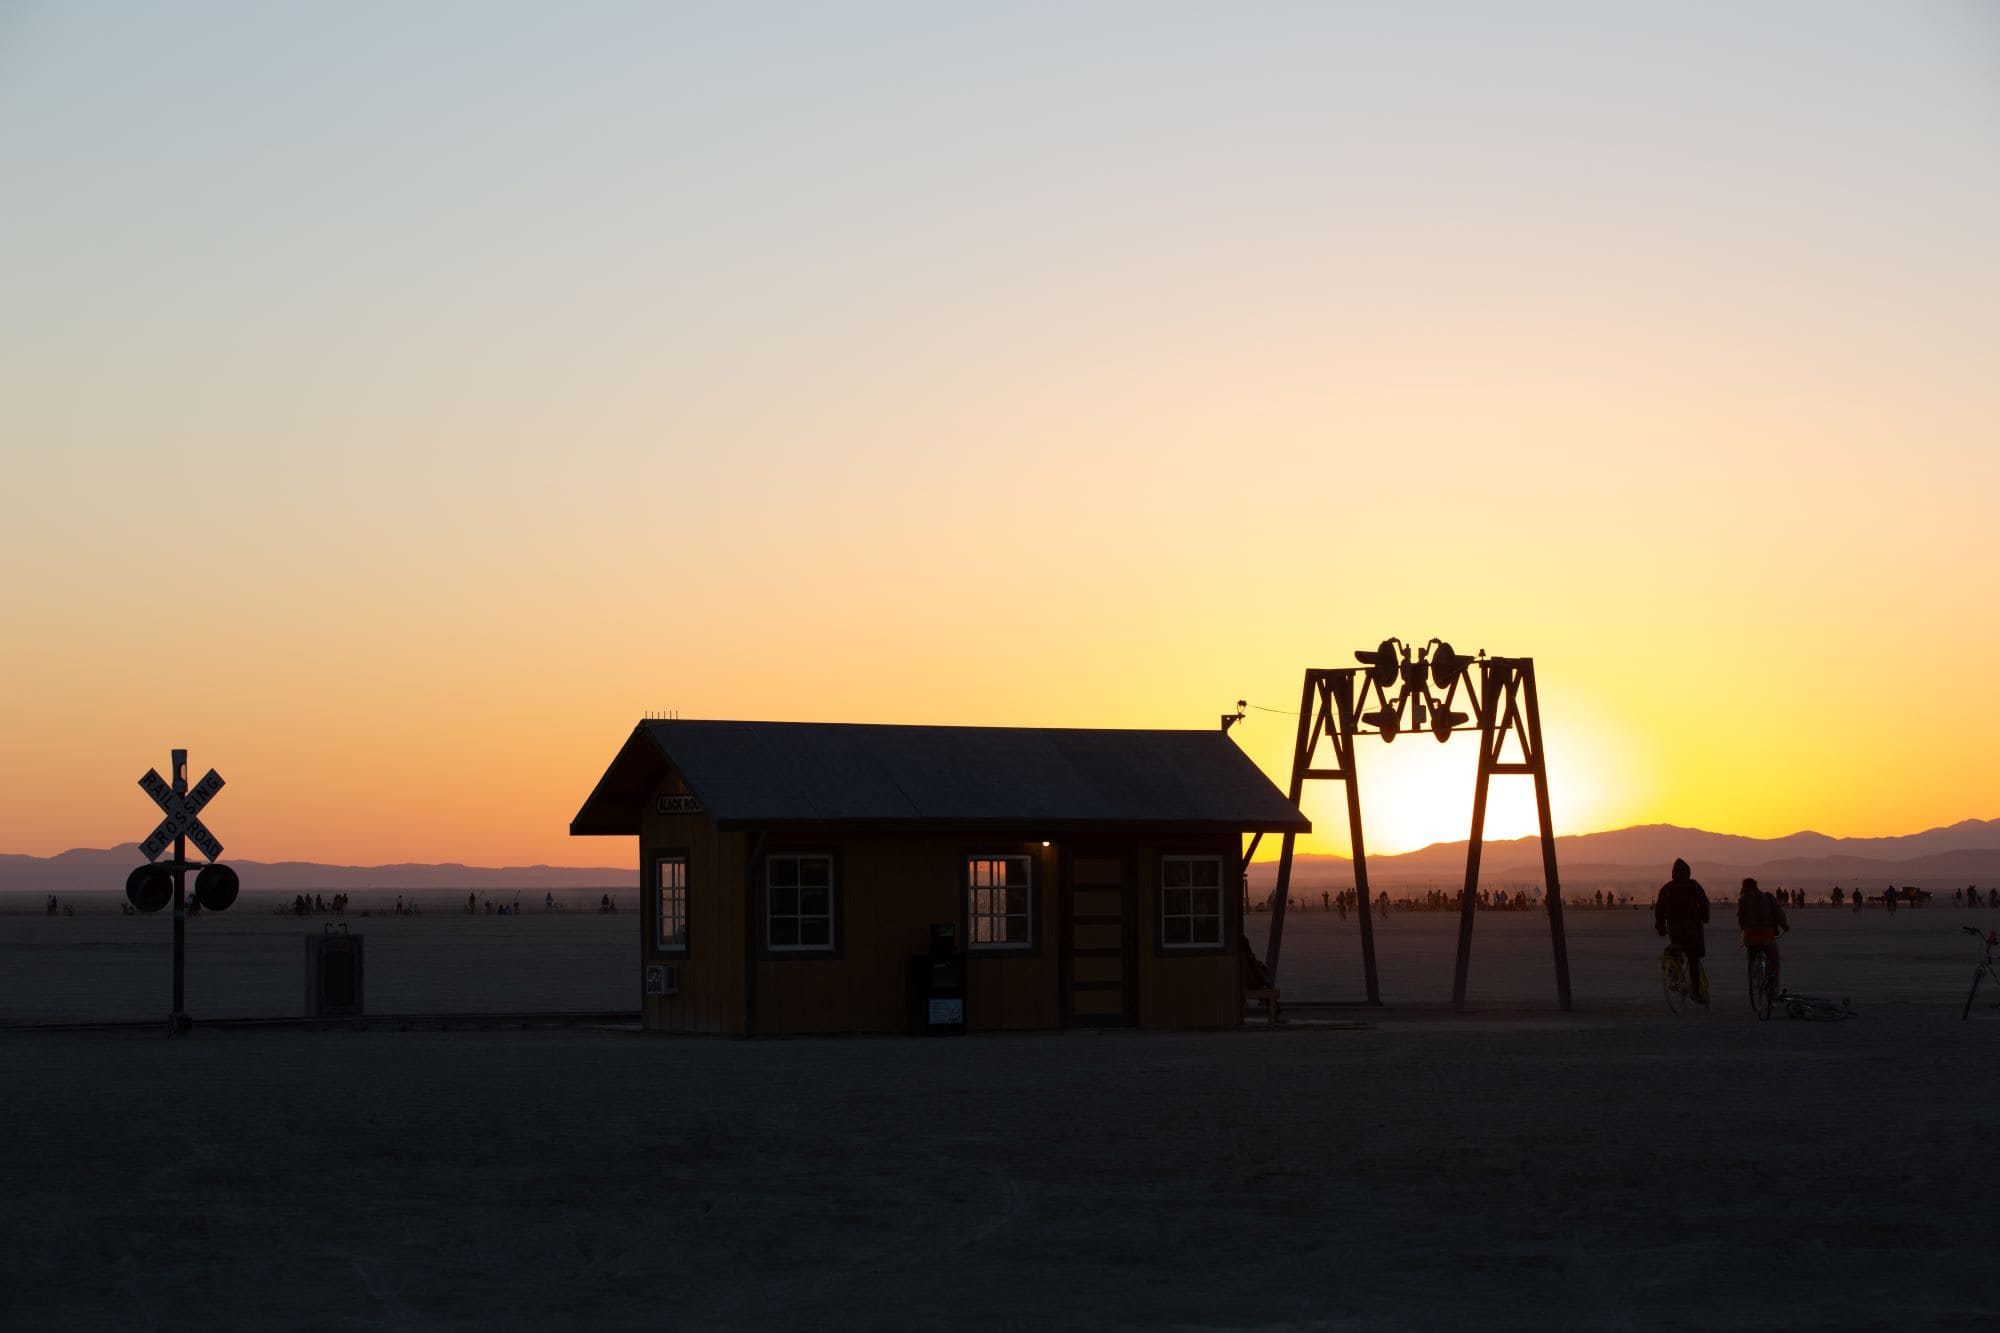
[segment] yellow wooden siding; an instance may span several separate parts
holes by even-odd
[[[640,839],[641,872],[641,1008],[643,1025],[649,1029],[693,1033],[741,1033],[743,992],[742,834],[720,833],[706,816],[658,813],[658,795],[687,793],[684,784],[671,774],[647,803]],[[688,857],[688,953],[682,957],[657,952],[657,902],[652,861],[665,849],[684,849]],[[654,962],[677,969],[679,993],[669,996],[643,996],[643,967]]]
[[[1243,1002],[1238,951],[1242,928],[1237,843],[1233,840],[1211,844],[1176,841],[1139,844],[1135,849],[1138,919],[1139,1023],[1149,1028],[1210,1028],[1240,1025]],[[1221,889],[1225,950],[1179,953],[1161,948],[1161,856],[1178,854],[1213,855],[1221,858],[1223,868]]]

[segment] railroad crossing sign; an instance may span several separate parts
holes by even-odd
[[[212,767],[192,789],[182,793],[150,768],[138,783],[166,816],[139,848],[148,862],[156,861],[178,836],[184,835],[212,863],[222,854],[223,846],[198,818],[200,812],[224,786],[224,780]],[[177,772],[179,783],[185,783],[185,777]]]
[[[193,866],[186,858],[185,842],[192,842],[209,861],[197,874],[194,892],[196,906],[213,911],[226,910],[237,898],[241,882],[234,868],[217,862],[223,846],[199,819],[199,814],[225,785],[220,775],[212,768],[190,789],[187,778],[187,750],[171,750],[171,782],[150,768],[138,783],[164,814],[164,818],[139,848],[146,860],[127,877],[126,898],[140,912],[153,913],[173,904],[173,1003],[168,1026],[169,1035],[191,1031],[192,1021],[184,1007],[185,927],[188,911],[185,874]],[[158,859],[171,845],[173,857],[163,864]]]

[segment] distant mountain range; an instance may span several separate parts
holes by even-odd
[[[1683,857],[1711,890],[1733,891],[1742,877],[1755,876],[1768,885],[1822,890],[1836,884],[1910,884],[1931,889],[2000,884],[2000,820],[1972,820],[1895,838],[1835,838],[1810,831],[1764,840],[1663,824],[1557,837],[1558,867],[1566,889],[1587,891],[1606,886],[1655,886],[1666,879],[1673,859]],[[345,866],[296,861],[265,863],[230,859],[249,887],[282,891],[631,889],[638,877],[630,868],[480,867],[454,863]],[[107,849],[75,849],[46,858],[0,853],[0,892],[66,893],[121,889],[128,872],[142,860],[134,843]],[[1400,855],[1369,856],[1371,885],[1451,887],[1463,882],[1467,844],[1459,840]],[[1538,838],[1487,841],[1482,854],[1482,883],[1540,883],[1543,876]],[[1352,863],[1342,856],[1298,856],[1292,882],[1301,889],[1351,887]],[[1275,862],[1260,862],[1250,871],[1253,890],[1267,889],[1275,879]]]
[[[406,891],[427,889],[470,891],[590,889],[630,889],[637,885],[637,872],[629,869],[536,866],[516,867],[478,867],[453,863],[433,864],[411,863],[371,866],[344,866],[296,861],[267,863],[224,857],[240,874],[246,889],[312,892],[374,890]],[[122,889],[128,873],[144,860],[135,843],[107,849],[74,849],[47,858],[0,853],[0,892],[70,893]]]
[[[1765,840],[1660,824],[1600,833],[1557,836],[1558,870],[1567,892],[1613,886],[1655,886],[1666,880],[1675,857],[1686,859],[1709,889],[1732,892],[1744,877],[1752,875],[1768,886],[1822,890],[1838,884],[1878,887],[1893,882],[1933,889],[2000,884],[2000,820],[1971,820],[1906,836],[1879,838],[1836,838],[1808,831]],[[1369,855],[1370,885],[1455,887],[1463,882],[1468,843],[1458,840],[1399,855]],[[1486,884],[1541,883],[1543,875],[1538,837],[1485,842],[1481,878]],[[1339,856],[1300,856],[1295,862],[1293,884],[1311,889],[1352,887],[1352,861]],[[1275,865],[1260,864],[1251,870],[1252,889],[1268,888],[1275,880]]]

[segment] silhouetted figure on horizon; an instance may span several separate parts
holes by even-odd
[[[1892,917],[1897,908],[1897,901],[1898,895],[1895,887],[1891,885],[1884,888],[1883,901],[1886,910]]]
[[[1703,978],[1702,962],[1705,952],[1704,928],[1710,917],[1710,905],[1704,889],[1691,875],[1690,867],[1683,859],[1675,859],[1672,868],[1672,877],[1658,892],[1654,907],[1656,933],[1663,937],[1687,959],[1688,971],[1696,1002],[1705,1004],[1707,1000]]]

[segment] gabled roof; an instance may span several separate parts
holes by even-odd
[[[635,729],[571,824],[571,835],[636,834],[646,802],[670,767],[678,772],[711,820],[721,827],[831,826],[1076,829],[1310,830],[1310,824],[1245,754],[1220,731],[962,727],[672,720],[643,722]]]

